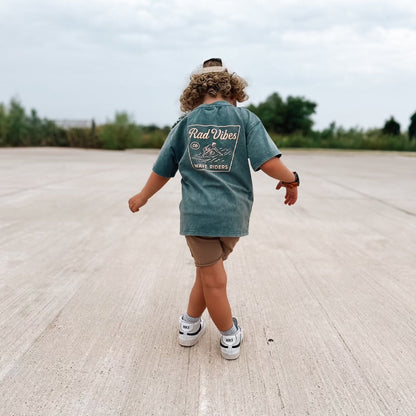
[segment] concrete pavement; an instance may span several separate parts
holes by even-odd
[[[195,270],[183,238],[179,234],[180,177],[174,179],[137,214],[129,213],[126,200],[145,182],[158,152],[149,150],[119,152],[55,148],[0,149],[0,416],[112,415],[285,415],[414,416],[416,412],[416,157],[415,153],[325,151],[286,151],[283,161],[301,174],[300,200],[294,207],[283,206],[283,192],[274,191],[275,182],[260,172],[254,175],[255,197],[250,236],[242,238],[227,263],[231,307],[246,332],[240,359],[230,363],[220,358],[218,333],[207,313],[208,329],[200,343],[192,348],[181,348],[177,342],[177,318],[185,309]]]

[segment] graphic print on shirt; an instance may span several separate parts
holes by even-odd
[[[211,125],[190,125],[187,130],[188,138],[188,152],[192,166],[195,170],[204,170],[222,172],[230,172],[234,158],[235,153],[240,133],[240,125],[234,125],[221,126]]]

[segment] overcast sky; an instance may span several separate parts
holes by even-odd
[[[184,0],[60,0],[0,0],[0,102],[7,104],[16,96],[27,110],[35,108],[41,116],[53,119],[94,119],[99,123],[113,119],[116,111],[126,111],[140,124],[172,125],[180,114],[178,99],[186,85],[191,72],[207,58],[221,57],[225,65],[249,81],[249,103],[258,104],[274,91],[283,96],[301,96],[318,103],[314,127],[321,129],[333,121],[345,127],[381,127],[391,115],[407,130],[410,115],[416,111],[416,0],[239,0],[216,0],[206,1]]]

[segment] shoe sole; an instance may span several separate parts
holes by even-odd
[[[181,346],[188,347],[194,346],[204,334],[206,329],[206,325],[203,325],[200,332],[196,338],[188,338],[188,336],[179,334],[179,343]]]
[[[243,331],[240,329],[241,330],[241,334],[240,345],[234,349],[234,352],[229,353],[229,349],[223,349],[223,347],[221,347],[221,353],[223,358],[227,360],[234,360],[240,357],[240,350],[241,344],[243,341],[244,336],[243,335]]]
[[[234,360],[240,357],[240,351],[238,351],[234,354],[225,353],[224,351],[221,351],[222,355],[223,358],[227,360]]]

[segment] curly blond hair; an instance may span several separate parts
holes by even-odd
[[[220,96],[225,99],[230,99],[242,102],[248,99],[248,95],[244,91],[248,84],[245,80],[234,73],[230,74],[224,67],[224,71],[218,72],[209,72],[192,74],[190,78],[190,82],[183,92],[180,98],[181,110],[184,112],[189,112],[201,105],[206,95],[213,97]]]

